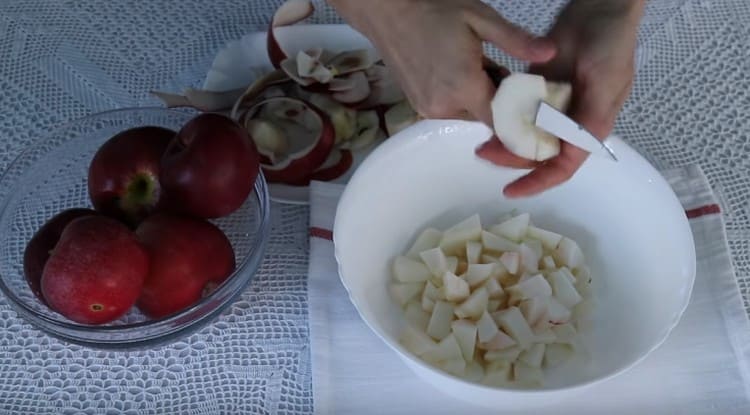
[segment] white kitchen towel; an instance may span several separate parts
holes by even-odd
[[[571,401],[549,408],[558,413],[593,414],[750,414],[750,328],[731,263],[720,207],[704,175],[697,166],[662,172],[682,202],[691,224],[697,252],[697,275],[691,301],[681,321],[665,343],[643,362],[624,374],[590,388]],[[447,396],[417,378],[388,346],[372,333],[358,315],[338,277],[331,232],[338,200],[343,190],[342,185],[314,182],[311,189],[310,250],[308,294],[313,380],[314,409],[316,414],[431,414],[519,414],[512,408],[498,408],[492,411],[470,405]]]

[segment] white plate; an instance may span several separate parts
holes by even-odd
[[[652,166],[619,138],[609,138],[620,161],[616,163],[607,159],[591,157],[569,182],[534,197],[514,200],[503,198],[502,186],[526,172],[494,166],[474,156],[474,150],[490,133],[487,127],[478,123],[447,121],[423,121],[395,135],[376,149],[354,174],[338,205],[333,233],[340,277],[363,320],[415,373],[447,394],[490,407],[515,408],[537,404],[549,404],[589,385],[619,374],[641,361],[663,342],[678,322],[689,301],[695,276],[696,258],[691,230],[683,209],[670,187]],[[545,387],[541,390],[523,391],[485,387],[437,371],[414,356],[397,342],[399,328],[404,322],[403,316],[387,293],[392,258],[406,251],[418,231],[427,226],[446,227],[478,212],[484,224],[494,223],[500,214],[513,209],[530,213],[535,224],[570,237],[579,242],[593,274],[594,325],[585,340],[591,358],[575,360],[549,373]]]
[[[253,32],[227,44],[216,56],[204,82],[203,89],[221,91],[235,89],[249,85],[258,77],[274,69],[268,57],[266,45],[267,36],[266,32]],[[295,54],[299,51],[315,47],[321,47],[335,52],[354,49],[373,49],[372,45],[364,36],[347,25],[299,25],[277,28],[276,35],[279,42],[288,54]],[[292,186],[280,184],[269,184],[269,194],[273,200],[285,203],[298,204],[307,204],[309,200],[309,186]],[[353,151],[353,165],[346,174],[333,181],[337,183],[347,183],[352,174],[363,160],[377,145],[373,145],[365,148]]]

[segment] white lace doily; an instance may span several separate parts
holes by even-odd
[[[0,298],[0,413],[257,414],[312,413],[306,294],[308,209],[274,204],[273,232],[263,269],[243,297],[216,322],[188,338],[161,349],[139,352],[99,352],[65,344],[46,336],[19,319],[4,300]],[[230,41],[252,31],[264,30],[281,0],[209,1],[7,0],[0,3],[0,168],[4,168],[26,146],[43,136],[51,126],[94,112],[121,107],[159,105],[147,92],[151,89],[178,91],[187,86],[199,86],[217,50]],[[734,263],[746,305],[750,292],[750,122],[750,4],[745,0],[651,0],[641,28],[637,78],[632,96],[618,121],[617,132],[641,150],[659,168],[697,163],[704,168],[722,201]],[[540,33],[548,25],[563,1],[495,1],[507,17]],[[313,22],[341,22],[319,2]]]

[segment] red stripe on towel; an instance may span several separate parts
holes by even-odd
[[[711,204],[688,210],[686,210],[686,214],[689,220],[690,219],[701,217],[707,215],[713,214],[717,214],[721,213],[720,205],[716,204]]]
[[[331,241],[333,240],[333,235],[332,231],[327,229],[316,227],[311,227],[310,230],[310,236],[328,240]]]

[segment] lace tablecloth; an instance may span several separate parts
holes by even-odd
[[[274,414],[312,412],[312,402],[306,295],[308,208],[274,205],[273,232],[264,265],[251,287],[217,322],[173,345],[141,352],[103,352],[68,345],[46,336],[20,320],[4,299],[0,299],[0,413],[95,413],[206,414],[231,413]],[[159,104],[147,92],[153,88],[178,91],[187,86],[199,86],[217,50],[227,42],[253,31],[264,30],[280,0],[212,1],[5,0],[0,3],[0,168],[5,169],[10,161],[53,126],[90,113],[114,108]],[[651,0],[641,28],[635,88],[618,121],[617,131],[660,168],[696,163],[703,167],[721,201],[738,281],[746,306],[750,306],[750,121],[750,3],[745,0]],[[495,1],[507,17],[541,33],[563,1]],[[314,21],[330,23],[340,20],[319,1]]]

